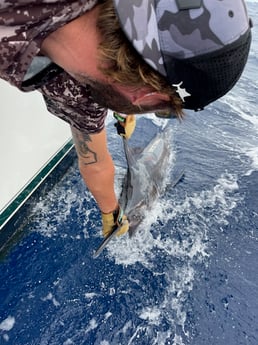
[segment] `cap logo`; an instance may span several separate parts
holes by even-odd
[[[181,10],[187,10],[200,8],[202,4],[202,0],[176,0],[177,5],[180,11]]]
[[[178,93],[182,101],[185,102],[185,97],[187,97],[191,96],[191,94],[187,92],[185,88],[181,88],[181,86],[183,83],[183,81],[182,81],[178,84],[172,84],[173,87],[177,88],[176,92]]]

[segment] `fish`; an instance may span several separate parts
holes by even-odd
[[[146,216],[147,212],[150,211],[155,201],[162,196],[166,188],[166,183],[169,171],[169,162],[171,157],[172,149],[171,145],[172,139],[172,130],[171,126],[166,126],[165,129],[157,133],[153,139],[142,149],[132,148],[127,140],[124,140],[124,150],[127,162],[127,173],[124,180],[119,202],[124,211],[127,216],[129,223],[129,237],[133,236]]]
[[[173,187],[183,178],[184,171],[181,172],[173,182],[168,183],[168,178],[171,156],[172,158],[172,127],[168,125],[157,133],[144,148],[130,146],[129,140],[123,139],[123,143],[127,167],[127,171],[124,178],[119,199],[119,203],[123,209],[129,221],[129,228],[128,233],[130,238],[134,235],[146,216],[147,212],[151,210],[156,200],[162,196],[168,186]],[[93,255],[95,259],[116,235],[121,228],[117,227],[113,229],[110,235],[105,238],[99,247]]]

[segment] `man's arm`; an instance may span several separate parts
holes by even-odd
[[[79,161],[79,168],[82,176],[86,184],[99,206],[100,210],[104,213],[109,213],[114,211],[118,204],[114,189],[114,177],[115,171],[113,162],[107,147],[106,132],[104,129],[100,133],[94,134],[86,134],[71,126],[73,138]]]

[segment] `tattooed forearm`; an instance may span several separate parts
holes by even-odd
[[[90,135],[76,131],[72,131],[73,133],[73,138],[76,148],[78,154],[83,160],[83,164],[88,165],[88,164],[92,164],[97,162],[97,154],[89,148],[88,143],[92,141]]]

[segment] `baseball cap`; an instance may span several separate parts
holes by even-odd
[[[146,62],[167,79],[169,83],[173,86],[183,102],[183,107],[187,109],[200,110],[210,103],[226,94],[235,84],[241,75],[247,60],[251,42],[251,21],[248,16],[244,0],[114,0],[114,5],[122,28],[128,39]]]

